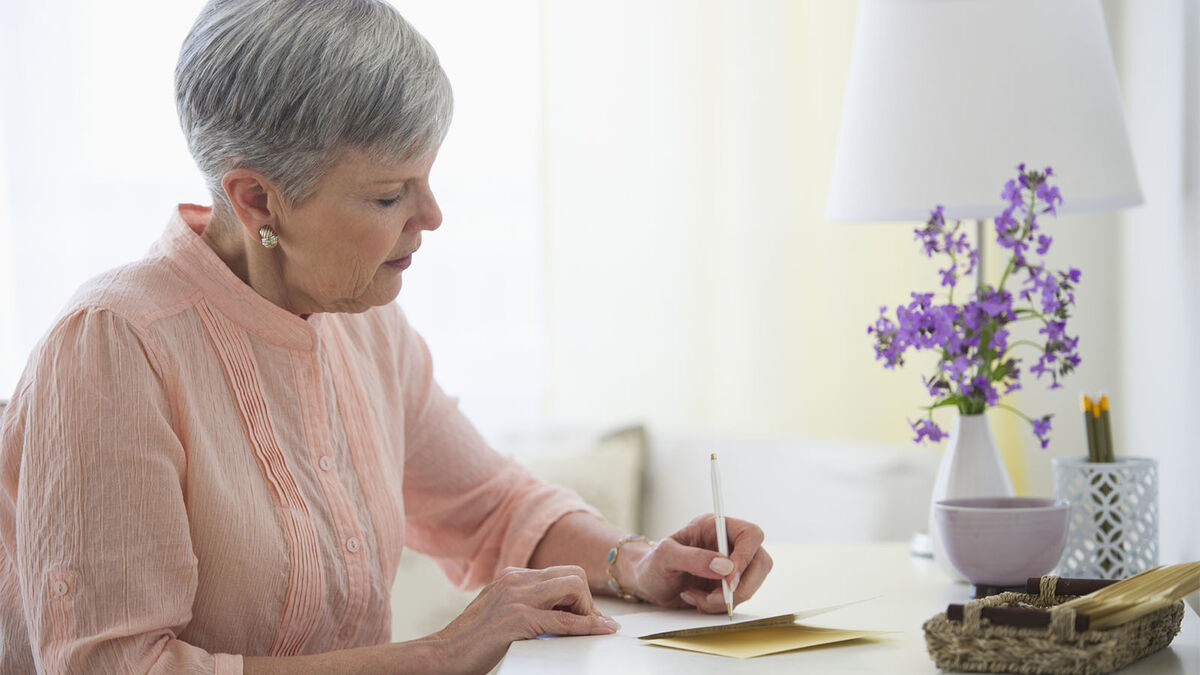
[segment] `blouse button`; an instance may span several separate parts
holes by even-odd
[[[332,459],[328,456],[322,456],[319,461],[319,465],[321,469],[325,471],[329,471],[332,469],[333,465]]]
[[[69,589],[68,584],[62,580],[58,580],[53,583],[52,588],[54,595],[58,596],[62,596],[66,595]]]
[[[346,549],[352,553],[357,553],[360,548],[360,542],[358,538],[354,537],[349,537],[346,542]]]

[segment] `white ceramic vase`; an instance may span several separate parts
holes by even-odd
[[[995,444],[986,413],[970,415],[957,415],[953,422],[944,454],[940,463],[930,502],[929,527],[930,544],[934,559],[940,569],[954,579],[963,580],[946,556],[933,512],[933,505],[940,500],[966,497],[1015,496],[1011,480]]]

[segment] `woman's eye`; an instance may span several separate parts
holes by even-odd
[[[389,207],[394,205],[400,201],[403,197],[403,193],[395,197],[384,199],[377,199],[376,202],[381,206],[385,207]]]

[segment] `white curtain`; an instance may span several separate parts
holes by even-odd
[[[1153,457],[1159,460],[1162,556],[1163,562],[1200,559],[1200,416],[1196,394],[1200,371],[1200,222],[1200,10],[1193,0],[1142,0],[1109,6],[1111,16],[1118,17],[1118,59],[1132,143],[1146,204],[1121,216],[1119,271],[1121,293],[1113,307],[1120,315],[1121,413],[1116,420],[1121,452]]]

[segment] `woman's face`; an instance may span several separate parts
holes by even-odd
[[[280,272],[292,310],[302,315],[312,312],[359,312],[394,301],[401,287],[403,270],[407,268],[420,245],[422,231],[437,229],[443,217],[429,185],[429,175],[436,155],[399,162],[383,162],[359,151],[349,151],[325,174],[314,195],[297,207],[281,204],[276,231],[279,236]]]

